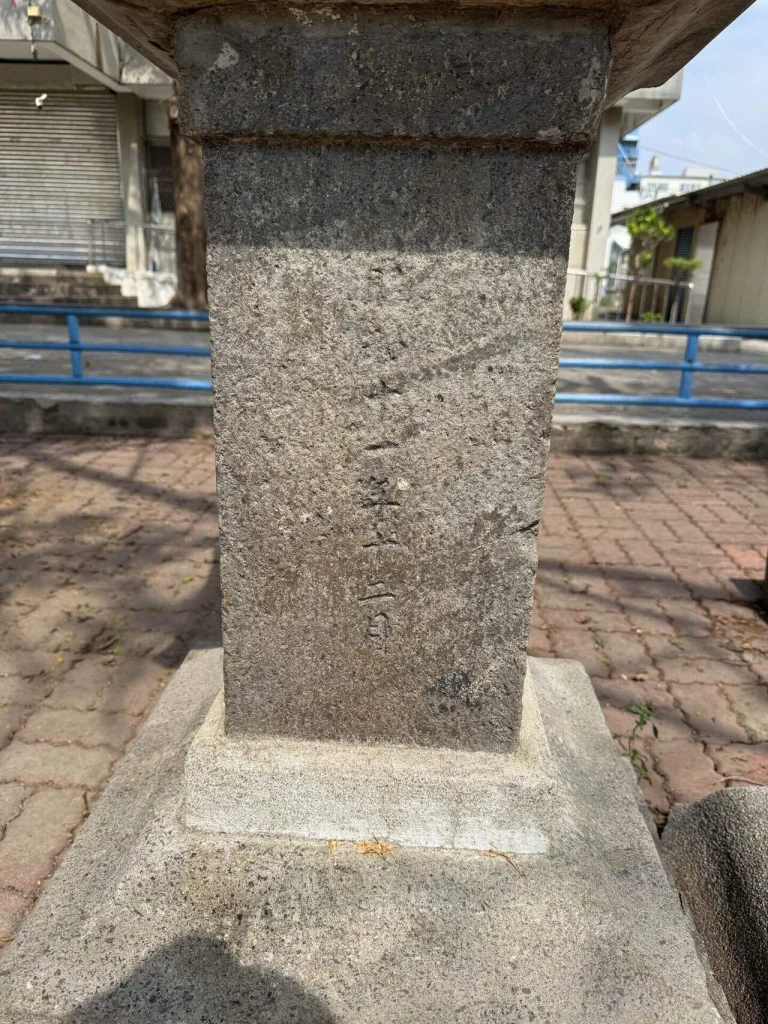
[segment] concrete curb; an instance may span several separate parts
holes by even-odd
[[[723,458],[759,461],[768,459],[768,423],[754,422],[667,419],[663,420],[634,419],[626,416],[602,416],[598,418],[582,415],[560,415],[554,417],[551,438],[551,450],[556,453],[594,455],[652,455],[667,454],[697,458]]]
[[[623,348],[648,350],[650,346],[655,350],[684,352],[686,339],[683,335],[669,334],[651,335],[640,333],[619,333],[608,330],[604,332],[583,332],[567,330],[562,334],[562,347],[609,348],[613,350]],[[768,354],[768,340],[706,335],[699,338],[699,352],[710,352]]]
[[[114,397],[90,392],[82,395],[18,392],[0,393],[0,434],[48,434],[167,437],[213,437],[212,400],[208,394],[154,398],[124,395]],[[768,460],[768,422],[715,421],[670,419],[652,420],[616,415],[591,416],[556,413],[552,426],[551,447],[555,453],[594,455],[656,455],[671,454],[696,458],[724,458],[759,461]]]
[[[63,395],[16,393],[0,394],[0,433],[44,435],[48,434],[170,437],[213,437],[212,404],[210,395],[198,395],[170,400],[141,398],[134,396],[107,397],[86,393],[82,398]]]
[[[691,805],[679,805],[673,809],[663,837],[663,846],[677,886],[684,895],[704,945],[711,968],[722,987],[739,1024],[768,1024],[768,789],[739,787],[717,792]]]
[[[81,327],[102,327],[112,330],[134,329],[139,330],[148,329],[203,333],[207,334],[209,327],[208,321],[165,319],[155,319],[127,318],[109,314],[109,306],[104,306],[105,312],[103,316],[93,316],[83,317],[80,321]],[[0,325],[27,324],[65,326],[64,315],[39,313],[32,314],[17,314],[0,312]],[[73,303],[72,306],[82,305],[87,309],[86,303]],[[126,301],[122,308],[140,308],[129,306]],[[99,306],[103,304],[95,301],[92,306]],[[19,302],[15,304],[28,304]],[[6,302],[10,300],[0,300]]]

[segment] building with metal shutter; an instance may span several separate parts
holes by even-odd
[[[124,218],[115,94],[106,89],[97,87],[83,91],[65,90],[48,92],[43,101],[39,90],[0,90],[0,259],[7,263],[59,264],[83,266],[93,262],[93,222],[122,222]],[[119,267],[125,266],[125,232],[112,230],[105,241],[106,262]]]
[[[68,0],[43,0],[37,5],[9,5],[0,20],[0,263],[7,267],[106,267],[140,276],[149,272],[148,250],[160,235],[157,208],[153,214],[151,164],[162,160],[163,146],[169,146],[167,104],[173,92],[169,78]]]

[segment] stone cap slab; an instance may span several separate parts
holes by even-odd
[[[407,9],[326,6],[322,8],[264,8],[259,17],[203,13],[180,21],[176,38],[176,57],[182,83],[181,112],[185,132],[198,138],[241,137],[268,139],[277,136],[306,140],[420,140],[427,143],[500,144],[522,140],[535,145],[589,145],[597,130],[610,62],[607,30],[577,18],[559,22],[554,32],[550,20],[526,18],[500,11],[447,10],[439,15],[414,7]]]
[[[752,0],[545,0],[512,0],[490,4],[485,0],[469,0],[450,8],[491,8],[553,15],[584,15],[607,28],[613,40],[613,65],[607,103],[612,103],[633,89],[658,86],[683,67],[712,39],[749,6]],[[174,78],[178,73],[174,52],[175,23],[179,18],[204,9],[209,13],[216,10],[238,11],[263,10],[261,2],[233,4],[225,0],[77,0],[77,4]],[[399,0],[394,5],[379,1],[375,7],[390,6],[435,8],[429,0]],[[349,0],[332,0],[326,7],[350,6]],[[289,6],[299,9],[313,6],[304,0],[298,0]],[[288,4],[274,4],[275,9],[286,8]]]

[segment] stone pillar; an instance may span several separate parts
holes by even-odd
[[[600,19],[524,19],[504,9],[270,8],[255,2],[242,14],[180,13],[176,4],[82,0],[153,54],[175,34],[185,129],[201,137],[205,152],[225,625],[226,708],[218,650],[193,651],[168,687],[0,969],[0,1018],[8,1024],[206,1019],[219,1024],[379,1024],[556,1022],[560,1024],[721,1024],[690,934],[586,675],[576,662],[531,658],[523,680],[576,166],[596,130],[606,77],[611,22],[615,91],[644,82],[658,53],[664,75],[726,17],[721,0],[579,1]]]
[[[176,36],[184,132],[201,139],[204,148],[224,619],[226,733],[233,738],[265,736],[507,752],[517,744],[554,388],[576,166],[597,131],[609,63],[608,34],[583,19],[539,20],[497,10],[259,9],[241,16],[197,14],[180,22]]]
[[[145,207],[143,166],[143,126],[142,101],[138,96],[128,93],[115,96],[117,113],[118,133],[124,209],[126,265],[126,270],[142,272],[146,270],[146,245],[144,233]]]
[[[600,274],[606,270],[608,259],[607,245],[611,224],[611,209],[612,193],[615,180],[618,148],[620,140],[622,112],[620,107],[616,106],[606,111],[601,121],[599,133],[590,164],[590,203],[585,268],[588,275]],[[598,299],[599,287],[589,279],[584,293]],[[594,303],[589,315],[594,316]]]

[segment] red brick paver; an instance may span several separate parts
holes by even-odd
[[[585,458],[554,456],[550,462],[547,498],[541,534],[534,631],[530,648],[532,654],[578,657],[587,666],[619,749],[626,753],[636,718],[625,708],[642,703],[653,709],[651,721],[633,741],[643,755],[650,779],[640,782],[658,823],[663,824],[672,802],[695,800],[727,784],[768,783],[768,626],[758,604],[768,541],[768,465],[709,460],[701,461],[664,458]]]
[[[91,439],[16,439],[0,443],[0,865],[0,943],[9,940],[70,844],[74,834],[175,667],[192,644],[219,640],[218,562],[212,449],[209,443]]]
[[[74,833],[171,674],[192,644],[219,640],[219,601],[213,458],[209,442],[17,438],[0,444],[0,943],[9,939],[65,852]],[[618,747],[626,753],[636,719],[626,707],[643,703],[654,709],[650,722],[633,742],[644,758],[649,778],[641,783],[651,810],[661,824],[674,800],[692,800],[725,785],[768,782],[768,626],[756,604],[768,536],[767,465],[672,459],[552,457],[550,466],[530,653],[577,658],[587,665]]]

